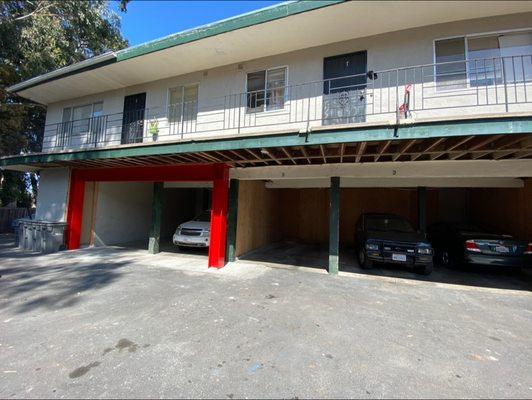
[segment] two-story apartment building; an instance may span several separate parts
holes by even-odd
[[[291,239],[329,244],[329,272],[337,272],[339,244],[351,245],[355,220],[362,211],[396,212],[417,221],[422,230],[427,222],[443,218],[480,220],[528,240],[532,237],[532,5],[526,1],[463,2],[459,1],[416,1],[379,2],[334,0],[288,2],[115,52],[110,52],[12,86],[10,91],[48,106],[42,152],[0,159],[2,168],[41,172],[36,218],[68,222],[67,247],[74,250],[81,245],[106,245],[145,240],[151,252],[159,252],[159,240],[175,230],[177,224],[205,208],[211,209],[209,264],[213,268],[272,241]]]

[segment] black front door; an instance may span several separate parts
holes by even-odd
[[[323,124],[328,125],[361,122],[365,122],[366,106],[367,60],[367,51],[361,51],[359,52],[325,58],[324,63],[323,120]]]
[[[124,104],[122,126],[122,138],[121,140],[122,144],[137,143],[141,143],[143,139],[144,118],[145,110],[146,93],[141,93],[139,94],[131,95],[124,97]]]

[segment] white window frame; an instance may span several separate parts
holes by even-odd
[[[469,89],[472,88],[470,81],[470,71],[469,48],[468,39],[477,37],[498,35],[508,33],[514,33],[532,31],[532,27],[528,27],[526,28],[519,28],[513,29],[492,31],[450,36],[433,39],[433,43],[432,47],[433,53],[433,74],[434,78],[436,91],[448,91]],[[466,87],[457,89],[450,89],[438,88],[436,81],[436,42],[446,40],[453,39],[457,39],[462,37],[464,40],[464,46],[465,56],[464,61],[466,64]]]
[[[197,91],[197,102],[199,106],[200,90],[200,83],[198,82],[190,82],[192,83],[178,84],[174,85],[170,87],[168,87],[167,92],[166,107],[166,111],[168,111],[168,108],[171,106],[170,101],[170,94],[171,90],[179,88],[183,88],[182,95],[182,99],[181,103],[184,104],[183,98],[184,96],[184,88],[187,87],[193,86],[197,86],[198,90]],[[183,110],[183,105],[182,107],[182,112]]]
[[[286,111],[288,100],[289,74],[289,65],[280,65],[272,67],[264,68],[259,68],[245,71],[245,106],[244,104],[246,114],[262,114],[266,113],[270,114],[275,113],[282,113]],[[261,72],[265,71],[265,83],[264,92],[267,93],[267,72],[270,70],[280,69],[285,68],[285,86],[284,84],[285,92],[285,97],[284,101],[283,108],[274,109],[268,110],[266,108],[266,94],[264,101],[264,107],[262,111],[248,111],[247,99],[248,95],[248,75],[254,73]]]
[[[74,121],[73,116],[73,110],[74,108],[85,107],[90,105],[91,107],[91,117],[89,117],[89,119],[94,117],[94,105],[100,103],[102,104],[102,115],[106,115],[103,112],[104,103],[103,100],[101,101],[97,101],[89,103],[82,104],[65,107],[62,108],[61,123],[69,122],[73,122]],[[63,120],[64,115],[66,109],[70,109],[70,118],[67,122]]]
[[[166,108],[165,113],[166,119],[168,126],[172,123],[181,125],[181,130],[184,123],[184,90],[186,87],[195,86],[197,87],[197,100],[196,121],[197,121],[199,113],[200,86],[200,82],[191,82],[187,83],[179,83],[167,88]],[[171,106],[170,99],[171,95],[170,94],[172,89],[182,88],[181,115],[181,120],[177,122],[170,122],[169,115],[169,107]]]

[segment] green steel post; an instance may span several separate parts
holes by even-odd
[[[162,212],[163,194],[164,186],[163,182],[155,182],[153,186],[152,214],[151,228],[150,230],[149,245],[148,249],[151,254],[155,254],[160,252],[160,240],[161,226]]]
[[[329,227],[329,261],[328,270],[329,274],[335,275],[338,274],[339,264],[339,236],[340,192],[340,177],[332,177],[330,184],[330,203],[329,214],[330,218]]]
[[[419,187],[417,188],[418,198],[418,227],[420,231],[420,232],[425,233],[426,229],[426,187]]]
[[[236,257],[236,244],[237,224],[238,206],[238,202],[239,180],[235,179],[230,179],[229,198],[228,212],[227,233],[227,245],[226,254],[227,262],[231,262],[235,261]]]

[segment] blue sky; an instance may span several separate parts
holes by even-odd
[[[275,1],[254,0],[208,1],[169,1],[147,0],[132,0],[127,6],[127,13],[120,12],[123,36],[128,40],[131,46],[162,37],[184,30],[272,5],[283,2],[279,0]],[[118,2],[113,2],[112,7],[118,10]]]

